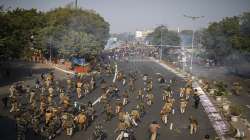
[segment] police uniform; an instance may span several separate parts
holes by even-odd
[[[17,136],[17,140],[25,140],[26,139],[25,136],[26,138],[25,134],[27,130],[27,123],[24,118],[20,117],[19,117],[17,118],[16,119]]]
[[[111,120],[113,114],[112,113],[112,108],[110,104],[107,104],[106,109],[106,119],[107,121]]]
[[[180,109],[181,113],[184,113],[188,102],[184,99],[181,99],[180,102]]]
[[[82,112],[80,113],[75,117],[75,121],[77,122],[79,130],[81,130],[85,127],[86,130],[87,116]]]

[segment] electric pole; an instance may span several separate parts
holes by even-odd
[[[75,8],[77,9],[78,4],[78,0],[75,0]]]
[[[191,58],[190,67],[190,71],[192,74],[193,64],[193,54],[194,40],[194,33],[195,33],[194,29],[195,31],[194,26],[194,21],[195,21],[201,18],[204,18],[204,16],[189,16],[184,14],[184,17],[191,19],[193,22],[193,23],[192,27],[193,25],[192,29],[193,27],[192,32],[193,30],[192,35],[192,42],[191,49],[192,47]]]

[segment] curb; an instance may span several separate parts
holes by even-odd
[[[75,72],[71,71],[63,70],[65,69],[60,68],[57,66],[51,64],[52,66],[53,67],[58,70],[62,71],[62,72],[70,74],[75,75]]]
[[[205,93],[199,85],[198,82],[194,81],[193,84],[193,88],[196,88],[200,94],[200,100],[204,109],[207,114],[209,119],[217,134],[217,135],[223,140],[229,139],[225,137],[227,133],[230,129],[229,123],[224,120],[223,119],[218,110],[213,104]],[[173,68],[170,67],[166,64],[162,63],[158,60],[154,59],[155,58],[150,57],[151,60],[156,63],[160,65],[166,69],[172,72],[178,76],[184,79],[188,77],[184,74],[180,72],[179,72]]]

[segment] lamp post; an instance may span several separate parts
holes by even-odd
[[[162,59],[162,55],[163,51],[162,47],[163,45],[162,40],[163,42],[162,34],[162,30],[167,29],[165,28],[166,26],[165,25],[161,25],[161,29],[160,30],[161,34],[160,47],[160,62]],[[166,44],[165,43],[165,45],[166,45]]]
[[[193,55],[194,41],[194,35],[195,31],[194,26],[194,21],[198,20],[196,19],[204,18],[204,16],[189,16],[184,14],[184,17],[191,19],[193,22],[193,23],[192,27],[193,25],[192,30],[192,38],[191,51],[192,49],[191,55],[190,70],[191,74],[193,70]]]
[[[50,36],[49,41],[49,60],[51,64],[52,58],[52,38]]]
[[[162,28],[161,30],[161,40],[160,47],[161,45],[160,52],[160,62],[162,59]]]

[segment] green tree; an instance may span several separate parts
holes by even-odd
[[[31,55],[30,51],[34,48],[39,49],[48,54],[49,51],[48,48],[53,47],[54,51],[66,52],[62,50],[67,50],[67,52],[75,52],[83,53],[84,50],[89,51],[98,51],[101,49],[103,49],[106,42],[109,37],[109,24],[98,14],[93,11],[89,10],[85,10],[72,8],[68,7],[64,8],[58,8],[45,13],[46,12],[39,12],[35,9],[28,10],[17,8],[13,10],[6,10],[0,7],[0,47],[1,45],[0,53],[0,57],[13,57],[11,58],[29,57],[26,55]]]
[[[170,45],[175,46],[180,45],[180,38],[177,33],[173,31],[169,31],[166,26],[160,26],[156,28],[153,33],[149,34],[146,39],[152,43],[150,44],[159,45]]]
[[[220,21],[211,23],[208,27],[202,31],[202,35],[201,40],[203,47],[203,54],[208,58],[213,59],[217,62],[231,67],[230,69],[236,73],[237,73],[242,69],[248,69],[244,67],[241,66],[245,66],[249,65],[250,59],[250,13],[244,13],[243,15],[235,17],[227,17],[223,19]]]
[[[64,8],[58,8],[47,13],[46,14],[46,18],[48,22],[46,28],[42,29],[39,34],[39,38],[38,41],[44,49],[49,44],[56,48],[62,55],[69,55],[77,52],[83,54],[86,52],[97,51],[103,49],[109,37],[109,25],[101,16],[96,13],[92,11],[87,10],[77,9],[68,7]]]
[[[4,57],[15,57],[13,58],[23,57],[28,53],[24,52],[24,48],[33,46],[32,45],[32,41],[31,36],[35,34],[38,30],[44,26],[44,24],[43,13],[39,12],[36,11],[38,10],[33,9],[27,10],[18,8],[11,11],[6,11],[2,10],[0,13],[0,21],[1,19],[0,26],[1,26],[0,31],[1,48],[0,55]]]

